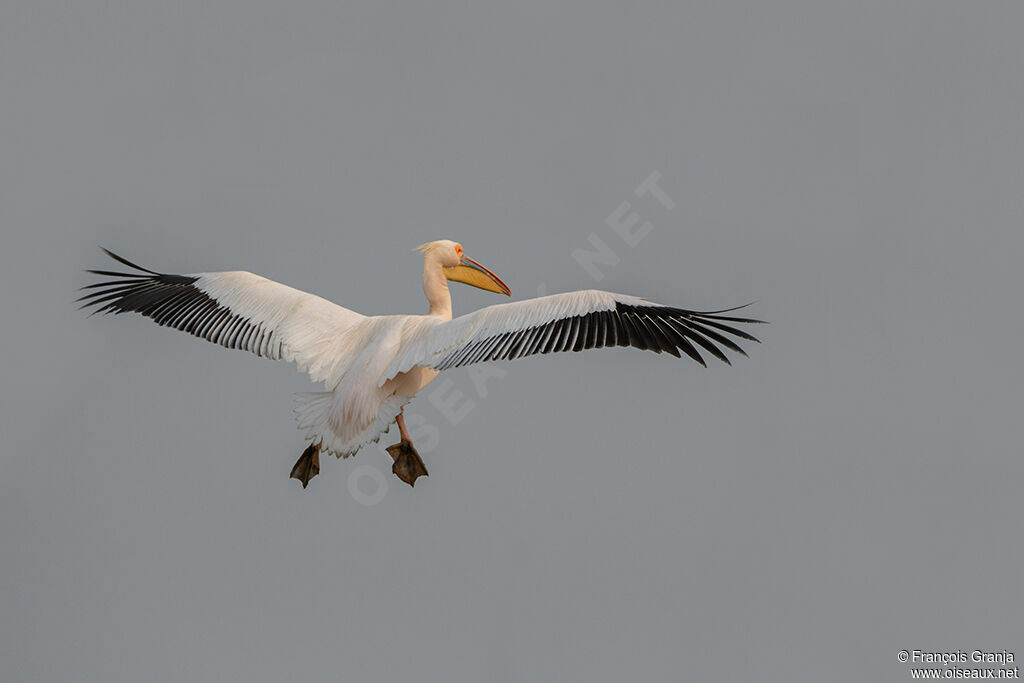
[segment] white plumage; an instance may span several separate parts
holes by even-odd
[[[314,381],[324,383],[326,391],[298,395],[297,420],[316,450],[348,457],[366,443],[376,441],[398,419],[404,442],[408,439],[401,416],[402,407],[442,370],[490,360],[517,358],[533,354],[616,346],[630,346],[678,355],[680,350],[703,364],[698,347],[729,363],[720,346],[739,353],[744,353],[727,335],[757,341],[734,325],[759,321],[720,315],[728,311],[698,312],[664,306],[635,297],[594,290],[578,291],[492,306],[453,319],[447,281],[458,281],[507,295],[510,291],[497,276],[464,255],[461,245],[445,240],[418,247],[424,254],[424,290],[431,307],[426,315],[365,316],[321,298],[244,271],[170,275],[149,271],[107,251],[109,256],[139,272],[88,271],[113,278],[85,287],[96,290],[81,298],[98,312],[138,312],[157,321],[229,348],[246,350],[259,356],[293,362]]]

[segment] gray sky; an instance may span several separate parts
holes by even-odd
[[[0,8],[0,202],[3,339],[0,481],[0,679],[7,681],[172,681],[909,680],[898,650],[1024,650],[1019,588],[1022,569],[1021,276],[1024,163],[1021,5],[1013,3],[760,3],[744,6],[515,3],[386,7],[386,3],[1,3]],[[430,388],[408,408],[436,442],[421,450],[432,475],[412,490],[393,477],[379,445],[341,463],[331,459],[306,491],[286,476],[304,444],[291,416],[293,391],[317,390],[291,367],[224,350],[136,317],[87,318],[70,305],[87,267],[107,267],[98,243],[165,272],[248,269],[367,313],[425,312],[416,244],[451,237],[510,284],[515,298],[594,286],[688,308],[717,308],[755,300],[764,342],[728,368],[622,349],[532,358],[496,366],[482,396],[464,369],[435,401]],[[635,247],[627,246],[606,221],[624,202],[653,227]],[[597,282],[571,255],[598,237],[619,259]],[[456,313],[499,302],[495,295],[454,286]],[[656,171],[673,210],[633,189]],[[469,409],[457,424],[437,407],[446,399]]]

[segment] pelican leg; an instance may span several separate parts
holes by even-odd
[[[290,477],[301,481],[304,490],[311,479],[318,475],[320,470],[319,463],[320,444],[310,444],[300,456],[291,471]]]
[[[397,417],[397,422],[401,435],[400,443],[385,448],[394,460],[392,471],[400,479],[413,487],[418,476],[427,476],[428,472],[421,458],[412,443],[404,422],[404,415],[401,411]]]

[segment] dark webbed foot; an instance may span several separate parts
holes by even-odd
[[[302,483],[304,490],[311,479],[318,475],[320,470],[319,463],[319,455],[320,449],[319,444],[311,444],[302,454],[298,459],[291,471],[290,478],[298,479]]]
[[[394,460],[392,471],[400,479],[413,487],[416,479],[421,476],[428,476],[428,472],[421,458],[409,439],[404,438],[397,444],[390,446],[386,449]]]

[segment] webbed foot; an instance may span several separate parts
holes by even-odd
[[[411,486],[414,486],[416,479],[421,476],[428,476],[428,472],[421,458],[412,443],[405,437],[399,443],[386,448],[387,452],[391,455],[394,461],[392,472],[400,479]]]
[[[300,456],[291,471],[290,477],[301,481],[304,490],[311,479],[318,475],[320,470],[319,461],[319,455],[320,449],[319,444],[311,444]]]

